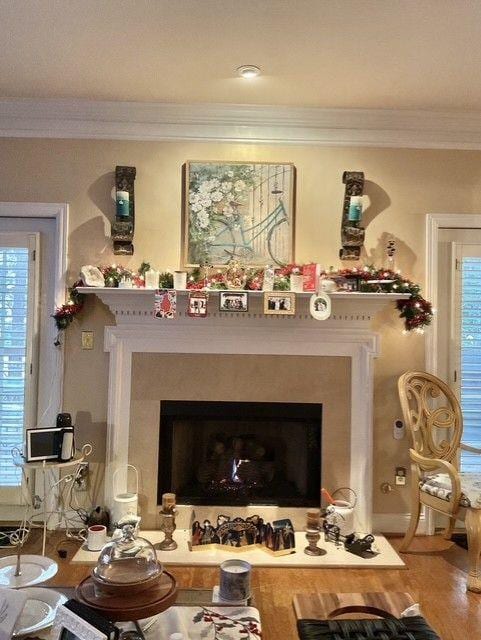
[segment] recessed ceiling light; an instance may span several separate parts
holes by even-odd
[[[254,65],[243,65],[238,67],[237,71],[240,76],[246,79],[251,79],[259,76],[261,71],[260,68]]]

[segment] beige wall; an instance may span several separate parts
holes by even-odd
[[[398,265],[410,277],[424,282],[424,219],[428,212],[479,212],[478,202],[481,194],[481,154],[476,152],[341,148],[321,148],[314,146],[267,146],[224,144],[6,139],[0,141],[0,201],[66,202],[70,203],[70,280],[75,279],[81,264],[114,262],[137,266],[144,258],[160,268],[177,268],[180,254],[181,186],[181,165],[186,160],[249,160],[293,162],[297,168],[296,258],[300,261],[315,260],[326,266],[338,264],[340,214],[343,192],[341,177],[344,170],[364,170],[367,181],[366,192],[374,203],[367,212],[366,261],[380,263],[388,232],[396,238]],[[380,493],[379,486],[383,480],[393,480],[394,466],[407,463],[407,442],[395,442],[391,436],[393,420],[400,415],[395,386],[397,376],[408,367],[424,367],[423,339],[418,336],[402,337],[400,324],[393,309],[376,318],[376,328],[381,332],[383,354],[376,364],[375,392],[374,495],[376,512],[408,511],[408,488],[397,489],[387,497]],[[83,435],[97,442],[97,458],[101,459],[105,431],[108,359],[102,350],[102,326],[113,323],[113,318],[102,304],[89,301],[81,319],[67,333],[64,410],[77,414]],[[131,259],[113,257],[110,249],[109,222],[114,212],[110,194],[116,164],[137,166],[135,256]],[[94,351],[81,351],[80,332],[83,328],[95,330],[96,345]]]

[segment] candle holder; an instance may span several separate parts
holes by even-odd
[[[163,551],[173,551],[178,547],[177,542],[173,538],[173,534],[176,528],[175,519],[175,509],[168,512],[162,511],[160,512],[161,518],[160,530],[165,534],[165,538],[158,546],[159,549]]]
[[[327,554],[326,550],[318,547],[317,544],[321,536],[320,537],[319,529],[306,529],[306,538],[308,542],[308,546],[304,549],[304,553],[308,555],[315,556],[319,556]]]

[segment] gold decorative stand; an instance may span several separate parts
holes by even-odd
[[[308,546],[304,549],[304,553],[311,556],[319,556],[324,555],[327,553],[325,549],[317,547],[317,544],[321,536],[318,529],[307,529],[306,532],[306,538],[308,542]]]
[[[160,550],[165,551],[172,551],[178,548],[177,542],[173,538],[173,534],[176,528],[175,519],[175,509],[167,513],[163,511],[160,512],[161,518],[160,530],[165,534],[165,538],[162,542],[157,545]]]

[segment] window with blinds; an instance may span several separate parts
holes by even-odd
[[[464,423],[463,441],[468,444],[481,447],[481,257],[461,257],[461,300],[460,309],[461,313],[460,370],[459,391]],[[479,455],[463,451],[461,455],[461,471],[466,472],[481,472]]]
[[[15,446],[22,446],[24,439],[26,384],[26,368],[28,348],[29,255],[29,247],[1,246],[0,238],[0,487],[18,487],[21,482],[21,476],[18,469],[12,463],[11,449]]]

